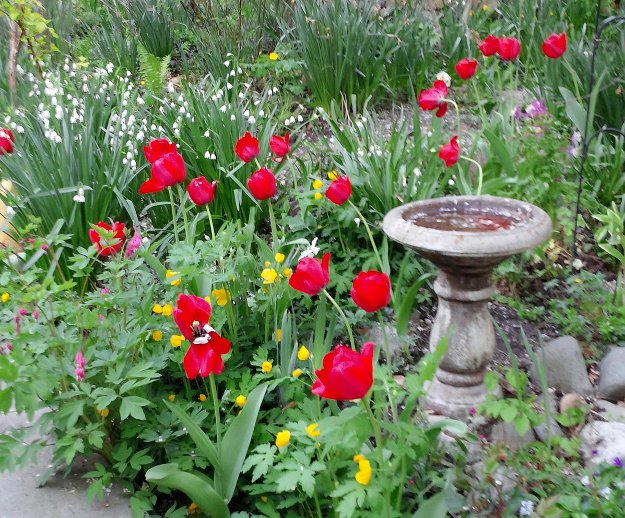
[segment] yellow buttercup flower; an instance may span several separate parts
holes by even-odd
[[[281,341],[282,339],[282,331],[281,329],[277,329],[276,332],[276,339],[277,341]]]
[[[165,275],[166,279],[171,279],[181,274],[178,272],[167,269]],[[177,278],[173,280],[169,283],[173,286],[179,286],[181,282],[181,278]]]
[[[10,294],[7,292],[3,292],[0,298],[3,303],[7,303],[8,302],[10,298]]]
[[[209,296],[205,296],[204,299],[205,300],[212,306],[212,304],[211,297]]]
[[[168,397],[169,401],[173,402],[174,401],[176,397],[175,394],[170,394]]]
[[[152,308],[152,312],[156,314],[162,314],[163,312],[163,308],[160,304],[156,303],[158,304],[154,304]]]
[[[297,354],[297,358],[301,361],[306,361],[310,357],[310,353],[308,349],[304,346],[301,346],[298,351]]]
[[[312,438],[316,438],[320,435],[320,431],[317,423],[313,423],[306,427],[306,431],[308,435]]]
[[[162,315],[167,317],[171,316],[173,312],[173,308],[172,305],[168,304],[165,304],[163,307]]]
[[[267,268],[271,266],[271,262],[269,261],[265,261],[264,266]]]
[[[172,335],[170,339],[170,342],[173,347],[176,348],[180,347],[185,339],[184,335]]]
[[[316,179],[313,183],[313,188],[317,190],[322,188],[323,187],[323,183],[320,179]]]
[[[245,405],[247,400],[246,396],[242,395],[236,396],[235,403],[238,407],[243,408]]]
[[[287,430],[283,430],[276,435],[276,439],[275,443],[278,448],[281,448],[289,444],[290,440],[291,433]]]
[[[109,411],[108,407],[106,407],[101,410],[98,410],[98,412],[100,416],[105,418],[109,415]]]
[[[362,454],[357,454],[353,456],[353,461],[357,463],[360,461],[365,459],[365,456]]]
[[[338,177],[338,173],[334,170],[330,170],[327,175],[330,180],[336,180]]]
[[[285,268],[283,271],[283,275],[288,279],[292,275],[292,271],[291,268]]]
[[[151,336],[154,341],[161,341],[163,337],[163,333],[159,330],[154,330],[156,331],[153,331]]]
[[[293,377],[298,378],[302,375],[303,372],[302,369],[296,368],[298,369],[294,369],[291,374],[292,374]]]
[[[269,55],[269,59],[272,61],[277,61],[279,59],[279,55],[275,52],[271,52]]]
[[[224,306],[228,303],[229,297],[229,292],[226,290],[222,288],[223,289],[213,289],[211,293],[214,298],[215,296],[216,302],[217,306]]]
[[[273,367],[271,362],[269,361],[264,361],[261,366],[261,369],[263,373],[269,373],[271,372]]]
[[[485,13],[488,9],[488,7],[485,3],[482,7],[482,9]]]
[[[358,466],[359,470],[355,476],[356,481],[360,484],[366,486],[369,484],[372,475],[372,471],[370,463],[367,459],[362,459],[358,461]]]
[[[207,398],[207,396],[205,394],[201,393],[198,397],[199,401],[201,402],[205,402]]]
[[[314,199],[317,200],[319,200],[323,198],[323,196],[320,192],[316,192],[314,195]]]
[[[282,253],[276,253],[275,258],[276,263],[280,264],[284,262],[285,259],[285,255]]]
[[[275,269],[271,268],[265,268],[261,273],[261,277],[264,281],[263,284],[273,284],[278,276],[278,274]]]

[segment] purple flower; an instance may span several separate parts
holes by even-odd
[[[140,247],[142,242],[141,236],[138,229],[135,227],[135,231],[133,236],[127,245],[125,253],[125,257],[128,258],[132,257]]]
[[[529,118],[534,118],[544,114],[548,113],[545,103],[544,99],[535,99],[525,108],[525,112]]]
[[[620,457],[614,457],[613,462],[612,460],[612,465],[616,467],[621,468],[625,465],[623,461]]]
[[[515,120],[519,120],[518,119],[523,117],[524,115],[522,111],[520,106],[516,105],[514,108],[513,112],[513,116]]]
[[[591,455],[594,456],[596,456],[598,454],[598,450],[596,449],[592,449],[591,451]]]
[[[575,128],[571,137],[570,144],[567,150],[567,155],[571,158],[576,158],[579,154],[579,147],[581,143],[582,139],[581,133]]]

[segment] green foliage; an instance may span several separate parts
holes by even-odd
[[[148,52],[141,44],[138,48],[138,53],[141,76],[145,82],[148,89],[157,95],[164,89],[165,81],[171,59],[171,55],[167,55],[161,58]]]

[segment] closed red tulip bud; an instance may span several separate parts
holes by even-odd
[[[89,237],[91,242],[95,245],[99,255],[106,257],[118,252],[123,246],[125,240],[125,236],[124,232],[125,228],[125,224],[120,222],[114,222],[112,226],[105,222],[99,222],[94,225],[106,231],[113,232],[113,238],[109,240],[104,238],[93,228],[89,230]]]
[[[457,163],[460,153],[458,142],[458,137],[454,136],[450,141],[450,142],[442,146],[440,150],[438,155],[445,163],[446,167],[450,167]]]
[[[162,138],[152,140],[148,145],[144,146],[143,151],[147,161],[152,164],[157,160],[165,155],[169,153],[176,153],[177,149],[176,145],[167,139]]]
[[[488,35],[478,47],[479,49],[485,57],[491,56],[497,53],[499,49],[499,38],[493,35]]]
[[[192,179],[187,188],[187,190],[192,201],[197,205],[201,206],[212,202],[214,198],[217,184],[217,181],[209,182],[204,176]]]
[[[390,280],[387,274],[373,270],[371,271],[361,272],[354,278],[351,291],[351,296],[355,304],[367,312],[374,312],[388,305],[391,298],[390,284]]]
[[[245,162],[248,163],[258,156],[260,153],[258,139],[250,134],[250,132],[246,132],[243,136],[239,138],[235,146],[235,152],[240,159]]]
[[[0,155],[13,153],[14,146],[13,148],[14,138],[13,134],[10,130],[5,128],[6,129],[0,129]]]
[[[461,79],[466,80],[470,78],[475,74],[478,63],[477,60],[467,59],[469,58],[464,58],[456,63],[455,68],[456,72]]]
[[[448,92],[448,88],[445,82],[441,80],[437,80],[432,87],[421,92],[418,97],[418,105],[424,110],[436,110],[436,117],[442,117],[447,112],[448,105],[445,101]]]
[[[290,151],[290,140],[289,134],[287,131],[283,137],[276,135],[272,136],[269,144],[272,151],[277,157],[282,158],[286,156]]]
[[[251,177],[247,179],[247,185],[250,192],[257,200],[264,200],[272,197],[275,195],[277,188],[277,182],[273,173],[268,168],[261,168],[253,173]]]
[[[504,61],[508,61],[516,59],[519,55],[521,51],[521,46],[520,41],[513,37],[503,37],[499,39],[499,48],[497,53]]]
[[[312,393],[326,399],[337,400],[341,401],[346,400],[362,399],[369,391],[373,383],[373,359],[374,345],[371,341],[365,344],[360,353],[342,345],[336,347],[323,357],[323,369],[314,371],[317,377],[312,386]]]
[[[325,253],[321,261],[315,258],[304,258],[299,261],[294,272],[289,279],[289,285],[296,290],[311,296],[319,294],[328,284],[330,279],[329,274],[330,253]]]
[[[562,32],[561,34],[552,34],[547,38],[544,41],[542,45],[542,50],[544,54],[548,57],[552,59],[556,59],[562,56],[566,52],[567,46],[567,40],[566,33]]]
[[[352,191],[350,179],[346,176],[341,176],[332,181],[325,193],[326,197],[332,202],[338,205],[341,205],[349,199]]]

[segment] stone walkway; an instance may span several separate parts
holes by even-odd
[[[119,488],[115,488],[104,502],[96,501],[92,504],[88,504],[85,498],[87,483],[82,474],[92,469],[92,465],[86,462],[80,464],[80,468],[66,478],[61,475],[52,475],[44,487],[38,487],[38,477],[47,469],[52,457],[52,448],[48,447],[40,453],[37,464],[29,466],[21,472],[0,472],[0,518],[22,518],[26,517],[47,518],[131,518],[129,499]],[[0,433],[5,433],[13,427],[22,426],[27,423],[25,416],[20,416],[13,412],[6,415],[0,413]]]

